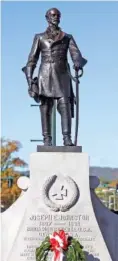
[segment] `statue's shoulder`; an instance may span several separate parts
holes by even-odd
[[[45,34],[45,32],[41,32],[43,33],[37,33],[35,34],[35,38],[40,40],[41,39],[42,39]]]
[[[64,31],[65,36],[70,39],[72,38],[72,35],[65,32]]]

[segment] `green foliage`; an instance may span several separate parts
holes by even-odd
[[[64,252],[67,261],[85,261],[85,257],[84,253],[82,249],[83,249],[82,245],[80,244],[78,240],[71,238],[70,241],[70,243],[67,250],[65,251]],[[36,261],[47,261],[48,257],[48,253],[50,250],[50,244],[49,237],[46,237],[46,238],[42,243],[40,247],[36,249]]]
[[[104,185],[108,186],[110,182],[111,181],[107,180],[103,177],[101,177],[100,180],[101,185]]]
[[[68,251],[66,253],[66,257],[67,261],[85,261],[85,257],[84,253],[82,249],[83,249],[83,247],[79,242],[79,241],[73,238],[71,240],[70,246],[69,244]]]
[[[40,247],[36,249],[36,261],[46,261],[47,259],[49,249],[50,251],[50,246],[49,237],[46,237],[44,241],[42,243]]]

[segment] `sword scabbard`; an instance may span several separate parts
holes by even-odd
[[[75,136],[74,145],[77,146],[78,131],[79,123],[79,75],[78,71],[75,70],[75,74],[76,84],[76,115],[75,122],[76,120],[75,125]]]

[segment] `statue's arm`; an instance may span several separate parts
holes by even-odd
[[[81,53],[73,37],[73,36],[70,37],[69,46],[69,50],[72,60],[74,64],[74,67],[80,69],[78,68],[83,68],[84,66],[87,62],[88,61],[84,58],[83,58]]]
[[[40,40],[38,35],[35,35],[31,49],[30,54],[29,52],[28,60],[25,67],[21,69],[25,72],[27,80],[29,85],[31,85],[33,73],[39,58],[40,50]]]

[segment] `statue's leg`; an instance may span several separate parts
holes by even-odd
[[[66,98],[62,97],[57,100],[57,109],[61,116],[61,123],[63,138],[65,147],[66,146],[73,146],[74,144],[72,143],[71,136],[71,108],[69,98]]]
[[[52,141],[51,130],[52,114],[53,103],[54,103],[52,98],[42,97],[41,100],[40,110],[41,116],[42,132],[43,138],[44,136],[43,142],[44,140],[44,145],[47,146],[52,146]]]

